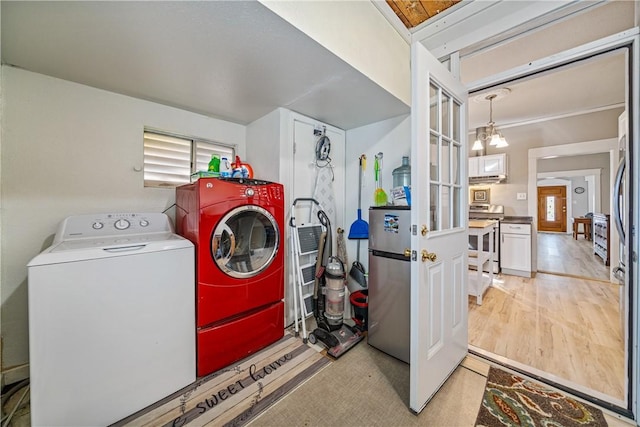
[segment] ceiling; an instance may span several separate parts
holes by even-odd
[[[246,125],[281,106],[346,130],[409,113],[407,105],[256,1],[98,2],[73,1],[57,2],[1,1],[2,62],[32,71],[118,93]],[[624,102],[624,60],[621,54],[581,62],[564,70],[509,84],[510,94],[494,101],[494,120],[499,127],[540,124],[541,119],[612,107]],[[486,125],[489,119],[488,91],[469,95],[469,130]],[[404,15],[418,20],[427,15],[417,13],[420,8],[442,10],[457,3],[451,12],[474,2],[430,1],[413,2],[397,0],[388,5],[396,10],[409,8],[416,13]]]
[[[493,93],[499,96],[493,100],[493,119],[501,129],[524,125],[542,127],[547,120],[623,107],[625,100],[625,57],[623,49],[613,52],[571,64],[559,69],[533,76],[533,77],[476,93],[470,95],[468,123],[469,130],[488,124],[490,106],[486,96]]]
[[[427,20],[435,16],[460,2],[462,0],[437,1],[439,0],[386,0],[386,2],[393,11],[400,19],[407,29],[415,28]]]
[[[150,101],[242,124],[248,124],[281,106],[343,129],[349,129],[410,112],[407,105],[256,1],[202,1],[100,2],[78,1],[65,2],[1,1],[2,62],[43,74]]]

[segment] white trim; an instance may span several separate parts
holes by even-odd
[[[521,31],[529,29],[537,23],[545,23],[555,20],[557,13],[564,17],[563,10],[568,9],[568,13],[576,12],[575,5],[581,3],[573,0],[524,2],[518,1],[498,0],[500,1],[473,1],[458,9],[451,12],[445,17],[431,22],[426,26],[413,33],[411,42],[421,42],[435,57],[440,58],[446,56],[453,52],[462,50],[476,44],[478,40],[494,39],[505,33],[511,33],[520,26],[525,26]],[[586,2],[581,6],[587,6]]]
[[[411,31],[408,29],[406,27],[402,21],[395,13],[391,7],[387,5],[385,1],[377,0],[371,0],[372,4],[376,7],[403,39],[409,44],[411,43]]]
[[[532,61],[526,64],[505,71],[499,74],[471,82],[467,85],[469,92],[473,92],[499,85],[504,82],[511,81],[525,77],[532,74],[537,73],[595,55],[601,54],[605,52],[628,44],[634,41],[640,32],[640,28],[636,27],[631,29],[597,40],[575,48],[571,49],[540,59]]]
[[[618,158],[618,142],[617,138],[611,138],[599,140],[554,146],[544,147],[530,149],[528,153],[528,190],[530,194],[536,194],[537,180],[539,175],[537,171],[537,160],[549,156],[575,156],[577,152],[583,155],[605,153],[609,152],[609,167],[610,171],[609,178],[611,186],[615,180]],[[616,229],[612,225],[610,237],[610,265],[614,266],[618,265],[619,259],[619,237]],[[537,200],[533,198],[529,198],[528,203],[528,215],[533,216],[536,223],[537,221]],[[613,195],[611,195],[609,202],[609,212],[613,212]],[[614,283],[618,281],[613,275],[613,267],[610,270],[610,281]]]
[[[621,103],[604,106],[567,113],[548,116],[522,121],[506,123],[500,125],[500,129],[512,128],[522,126],[528,125],[555,120],[573,117],[588,114],[611,110],[618,108],[624,108],[626,104],[622,103]]]
[[[574,216],[573,211],[573,193],[572,182],[562,178],[580,177],[584,177],[587,182],[589,190],[588,211],[593,212],[601,212],[601,169],[585,169],[581,170],[564,170],[549,172],[537,173],[537,187],[556,185],[564,185],[567,189],[567,197],[566,222],[568,226],[570,219]],[[566,234],[572,233],[571,227],[567,227]],[[558,177],[557,180],[552,178]]]

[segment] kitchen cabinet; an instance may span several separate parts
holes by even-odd
[[[506,176],[507,168],[507,158],[505,153],[500,154],[490,155],[483,156],[471,157],[469,159],[468,173],[469,177],[503,176]]]
[[[532,246],[531,225],[519,223],[500,223],[500,263],[503,274],[514,275],[525,277],[532,277]]]

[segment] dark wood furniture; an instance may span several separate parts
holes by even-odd
[[[593,214],[593,240],[594,254],[598,256],[602,259],[606,266],[610,266],[610,215],[606,214]]]
[[[580,234],[584,235],[586,240],[591,240],[591,234],[592,222],[591,218],[585,217],[573,217],[573,238],[577,240]],[[580,225],[582,225],[582,231],[580,231]]]

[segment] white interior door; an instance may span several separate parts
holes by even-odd
[[[411,291],[410,409],[417,413],[421,411],[466,355],[468,346],[467,303],[467,193],[465,184],[467,179],[466,112],[467,93],[465,87],[452,76],[446,68],[419,43],[413,43],[412,48],[412,238]]]

